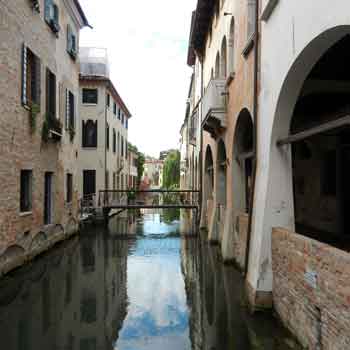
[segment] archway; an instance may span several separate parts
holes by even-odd
[[[226,37],[224,37],[222,41],[221,50],[221,55],[220,72],[220,76],[222,79],[226,79],[227,75],[227,46]]]
[[[250,205],[250,196],[252,185],[253,155],[254,157],[253,148],[253,124],[251,114],[247,109],[243,109],[240,113],[237,120],[234,135],[232,168],[233,174],[233,208],[235,212],[243,212],[248,213]]]
[[[217,159],[217,172],[216,195],[216,199],[217,205],[221,206],[226,207],[226,173],[227,163],[226,148],[223,140],[221,138],[218,144]]]
[[[205,202],[206,202],[213,199],[214,178],[214,174],[213,159],[212,152],[210,146],[208,145],[206,150],[205,157],[204,181],[204,198]]]
[[[215,63],[215,67],[214,78],[217,79],[220,77],[220,57],[218,52],[216,58]]]

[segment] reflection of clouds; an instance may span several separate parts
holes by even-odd
[[[140,350],[145,349],[190,349],[188,322],[188,314],[184,284],[180,261],[180,238],[167,238],[163,239],[138,239],[133,255],[128,258],[128,298],[130,302],[127,318],[125,320],[116,348],[126,350],[136,349]],[[160,232],[155,227],[157,220],[152,222],[145,220],[145,231],[153,232]],[[169,230],[169,225],[158,223],[158,225],[164,226],[164,230]],[[155,254],[146,254],[153,251]]]

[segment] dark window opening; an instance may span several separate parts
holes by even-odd
[[[98,124],[97,126],[97,121],[87,120],[89,121],[82,121],[82,147],[91,147],[96,148],[97,146],[97,130]]]
[[[109,140],[110,136],[109,133],[110,135],[110,130],[108,129],[110,129],[108,124],[107,123],[106,132],[106,147],[108,151],[109,149],[109,142],[110,144]]]
[[[56,77],[48,68],[46,71],[46,110],[48,118],[56,118]]]
[[[116,153],[116,132],[114,128],[113,131],[113,153]]]
[[[69,173],[68,175],[67,173],[66,184],[67,185],[66,192],[66,199],[67,203],[71,203],[73,199],[73,175]]]
[[[83,88],[82,93],[82,100],[83,104],[97,104],[98,102],[98,91],[97,89]]]
[[[20,211],[22,212],[26,212],[31,211],[32,207],[32,170],[22,170],[20,176]]]
[[[107,92],[106,101],[107,107],[110,107],[110,96]]]
[[[113,112],[115,116],[117,113],[117,106],[115,102],[114,101],[113,108]]]
[[[326,196],[336,196],[337,165],[336,150],[332,150],[326,152],[323,159],[321,173],[321,193]]]
[[[75,97],[73,93],[71,91],[67,90],[66,92],[67,96],[66,107],[66,129],[70,129],[74,130],[75,128]]]
[[[92,195],[96,193],[96,170],[83,170],[83,195],[84,197]]]

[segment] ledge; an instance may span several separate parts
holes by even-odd
[[[32,211],[27,211],[29,212],[20,212],[19,215],[21,217],[31,216],[33,214]]]
[[[252,50],[254,46],[255,42],[255,38],[256,34],[255,31],[250,37],[247,42],[247,43],[242,52],[242,55],[246,58],[247,58],[249,54]]]
[[[279,0],[268,0],[268,1],[262,13],[261,18],[262,21],[267,22],[269,19],[275,8],[279,2]]]

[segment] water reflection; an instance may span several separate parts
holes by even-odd
[[[76,239],[68,242],[33,263],[9,275],[0,281],[0,320],[1,348],[10,350],[15,349],[65,349],[69,350],[78,349],[90,350],[99,349],[111,349],[117,337],[126,313],[126,278],[128,246],[118,240],[99,232],[99,234],[84,232],[80,240]]]
[[[219,260],[219,250],[196,238],[181,238],[180,233],[191,232],[191,227],[187,226],[182,213],[164,215],[154,211],[145,211],[132,216],[126,216],[112,219],[106,232],[99,228],[83,230],[79,238],[69,241],[27,266],[0,280],[0,325],[1,347],[8,350],[46,349],[89,350],[143,350],[147,349],[186,350],[256,350],[283,350],[298,349],[274,320],[262,315],[253,317],[248,314],[242,303],[243,283],[241,276],[233,267],[224,266]]]

